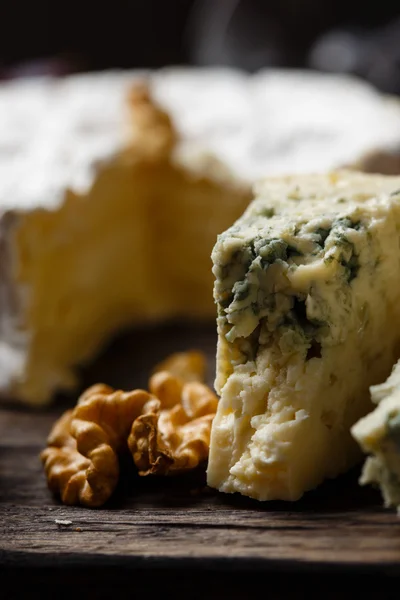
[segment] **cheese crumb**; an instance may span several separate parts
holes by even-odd
[[[70,520],[55,519],[55,523],[59,525],[67,526],[72,525],[72,521]]]

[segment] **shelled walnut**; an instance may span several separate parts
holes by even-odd
[[[206,371],[206,359],[205,354],[199,351],[193,350],[192,351],[182,352],[177,352],[172,354],[163,361],[157,364],[153,370],[153,374],[162,371],[166,371],[186,382],[193,381],[204,382]]]
[[[72,505],[79,504],[92,507],[103,505],[113,493],[119,478],[119,463],[118,456],[126,447],[126,442],[132,423],[141,413],[143,407],[151,397],[148,392],[141,390],[129,392],[117,391],[103,384],[98,384],[87,389],[80,398],[75,409],[67,411],[54,425],[47,440],[48,446],[41,454],[50,490],[59,494],[63,502]]]
[[[150,378],[149,387],[153,397],[143,408],[143,414],[133,422],[128,444],[140,475],[157,474],[170,474],[191,470],[207,459],[209,450],[211,425],[217,406],[217,397],[207,386],[199,382],[185,382],[166,371],[161,371]]]
[[[54,425],[48,438],[48,446],[40,455],[47,476],[49,488],[59,495],[65,504],[79,504],[90,507],[99,507],[110,498],[118,482],[120,471],[119,456],[130,450],[140,475],[159,475],[176,474],[193,469],[206,460],[208,456],[211,426],[218,400],[214,393],[202,381],[205,371],[205,358],[201,353],[195,351],[187,353],[176,353],[158,365],[149,381],[149,391],[137,390],[126,392],[99,383],[85,390],[75,408],[64,413]]]

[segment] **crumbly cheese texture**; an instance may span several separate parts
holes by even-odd
[[[42,78],[1,83],[0,95],[0,396],[35,405],[47,403],[56,391],[76,386],[75,366],[90,360],[116,331],[139,322],[154,322],[172,317],[215,318],[210,253],[218,235],[238,219],[250,200],[252,181],[267,174],[331,168],[350,163],[372,149],[390,150],[400,143],[400,104],[383,96],[366,83],[350,77],[294,71],[267,70],[251,75],[230,69],[177,69],[154,71],[120,71],[77,75],[60,79]],[[150,91],[150,102],[129,100],[133,85],[145,81]]]
[[[256,198],[237,222],[219,237],[212,254],[215,281],[214,294],[218,309],[218,342],[216,387],[221,397],[213,424],[207,478],[210,486],[229,493],[237,492],[259,500],[295,500],[324,480],[345,471],[360,458],[360,451],[350,432],[351,426],[371,409],[369,387],[385,379],[400,352],[400,284],[397,276],[400,266],[400,178],[339,171],[332,173],[267,179],[256,187]]]
[[[385,507],[396,507],[400,514],[400,360],[394,367],[389,377],[384,383],[375,385],[370,388],[372,402],[378,406],[372,411],[353,425],[351,432],[364,452],[370,455],[365,461],[360,479],[360,485],[371,484],[376,487],[380,488]]]

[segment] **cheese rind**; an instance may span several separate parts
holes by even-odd
[[[350,433],[350,426],[370,409],[369,387],[386,377],[400,351],[400,288],[396,275],[400,267],[400,178],[338,171],[330,174],[267,179],[256,187],[256,198],[237,222],[219,237],[212,254],[215,279],[214,295],[218,306],[218,343],[216,388],[222,397],[213,423],[207,476],[209,485],[225,492],[237,492],[261,500],[279,499],[296,500],[306,491],[346,470],[359,459],[360,451]]]
[[[351,430],[352,436],[356,439],[363,451],[369,455],[365,461],[360,479],[360,485],[372,484],[380,489],[385,507],[396,507],[400,512],[400,360],[394,367],[388,379],[383,383],[371,386],[370,390],[373,403],[378,405],[375,409],[355,423]]]
[[[363,80],[348,76],[307,71],[266,69],[252,75],[231,68],[169,68],[156,71],[113,71],[74,75],[62,78],[30,78],[1,83],[0,88],[0,209],[55,208],[63,202],[66,188],[82,194],[88,191],[96,179],[100,167],[111,160],[131,143],[134,133],[129,126],[130,112],[126,100],[133,83],[147,81],[154,101],[171,116],[179,137],[179,143],[174,150],[174,160],[188,168],[203,172],[215,168],[212,155],[238,180],[251,183],[267,175],[327,170],[352,163],[368,152],[375,150],[390,150],[400,146],[400,104],[398,100],[383,95]]]

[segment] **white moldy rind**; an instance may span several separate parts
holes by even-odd
[[[237,178],[251,182],[268,175],[324,170],[348,164],[370,150],[394,148],[400,146],[400,106],[398,102],[383,96],[365,82],[350,77],[298,71],[266,70],[252,76],[227,68],[201,69],[174,68],[153,73],[122,71],[76,75],[62,79],[42,78],[3,83],[0,88],[0,207],[28,209],[39,206],[54,207],[62,201],[66,187],[80,193],[86,191],[93,182],[99,164],[110,159],[129,143],[126,97],[133,82],[145,79],[150,81],[153,97],[171,116],[182,141],[176,155],[186,164],[194,164],[205,154],[215,155]]]
[[[21,321],[21,306],[23,302],[23,290],[21,286],[17,286],[14,277],[13,234],[13,227],[18,218],[15,214],[8,210],[0,216],[0,393],[11,388],[14,381],[23,376],[29,337],[29,332],[23,329]]]

